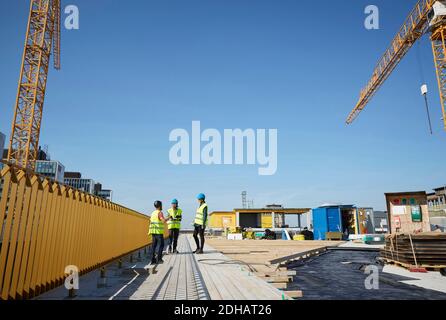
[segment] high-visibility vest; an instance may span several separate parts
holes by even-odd
[[[206,208],[208,207],[207,203],[203,203],[197,210],[194,223],[198,225],[202,225],[205,226],[207,222],[208,221],[204,222],[204,208]]]
[[[182,210],[179,208],[177,208],[177,210],[172,209],[174,208],[169,208],[168,211],[170,217],[172,217],[172,220],[169,220],[168,223],[168,228],[169,230],[174,229],[180,229],[181,227],[182,214]]]
[[[150,234],[154,235],[159,234],[164,234],[164,225],[163,221],[160,220],[159,217],[160,210],[156,210],[152,212],[150,220],[149,233]]]

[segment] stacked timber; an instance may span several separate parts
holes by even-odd
[[[418,266],[416,267],[435,268],[446,268],[446,233],[428,232],[429,233],[411,234],[394,234],[386,236],[385,243],[385,248],[381,250],[381,258],[389,262],[393,262],[407,267]]]

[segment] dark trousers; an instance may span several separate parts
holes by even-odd
[[[204,233],[206,228],[200,225],[195,225],[193,236],[198,250],[203,250],[205,241]],[[201,243],[201,247],[200,245],[200,242],[198,236],[199,235],[200,237]]]
[[[180,229],[173,228],[175,229],[169,229],[169,247],[172,247],[172,250],[175,251],[177,247],[178,240]]]
[[[159,260],[162,258],[162,254],[164,247],[164,235],[160,234],[152,234],[152,260]],[[158,246],[158,250],[157,248]]]

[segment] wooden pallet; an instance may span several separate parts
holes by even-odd
[[[386,236],[386,243],[385,248],[381,251],[380,255],[382,258],[402,264],[411,268],[418,266],[425,266],[429,269],[442,269],[438,267],[446,265],[446,234],[442,233],[431,233],[411,234],[394,234]]]
[[[393,252],[387,251],[381,251],[381,257],[389,259],[396,260],[401,262],[415,264],[438,265],[446,265],[446,260],[440,256],[432,255],[426,255],[420,254],[416,251],[416,262],[412,253]]]
[[[386,258],[382,258],[380,259],[386,262],[384,263],[390,264],[397,265],[404,268],[408,269],[417,268],[417,266],[413,264],[406,263],[399,261]],[[419,266],[418,264],[418,268],[423,268],[429,271],[439,271],[446,268],[446,265],[434,265],[420,264]]]

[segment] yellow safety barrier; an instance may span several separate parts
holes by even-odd
[[[76,266],[80,274],[84,274],[118,258],[151,244],[150,238],[147,234],[150,221],[149,217],[132,210],[31,173],[6,165],[0,173],[2,190],[0,201],[0,299],[28,299],[63,284],[66,276],[65,271],[66,266]]]

